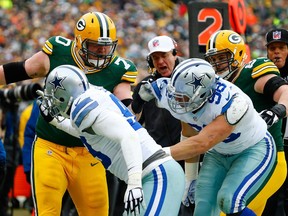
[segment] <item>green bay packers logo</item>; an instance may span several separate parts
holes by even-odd
[[[86,23],[84,19],[83,18],[81,19],[76,23],[76,27],[78,31],[83,31],[85,29],[86,25]]]
[[[242,40],[242,39],[238,34],[234,34],[234,33],[230,35],[229,35],[228,39],[231,43],[235,44],[239,44]]]

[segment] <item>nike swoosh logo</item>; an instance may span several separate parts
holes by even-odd
[[[90,163],[91,167],[92,167],[99,163],[100,162],[95,162],[97,163]]]
[[[227,98],[224,98],[228,101],[230,98],[230,92],[228,92],[228,94]]]

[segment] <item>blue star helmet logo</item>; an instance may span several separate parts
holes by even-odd
[[[49,83],[54,86],[55,91],[57,91],[58,88],[61,89],[65,90],[64,86],[62,85],[63,81],[67,78],[65,77],[58,77],[58,76],[57,72],[54,78],[55,79],[49,82]]]
[[[206,87],[203,82],[204,76],[206,75],[201,75],[203,76],[197,77],[193,72],[192,75],[192,80],[186,83],[186,85],[192,86],[193,90],[193,93],[195,93],[199,87]]]

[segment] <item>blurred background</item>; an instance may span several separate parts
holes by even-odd
[[[146,57],[148,53],[147,44],[150,39],[158,35],[166,35],[170,36],[176,40],[178,44],[178,54],[183,57],[189,57],[189,23],[187,5],[188,2],[228,2],[228,0],[224,1],[220,1],[158,0],[105,0],[101,1],[85,0],[56,0],[52,1],[42,0],[0,0],[0,64],[26,59],[41,49],[45,42],[50,36],[59,35],[72,39],[74,38],[73,32],[75,24],[79,17],[90,11],[99,11],[108,15],[115,22],[117,29],[118,44],[117,53],[122,57],[130,59],[137,65],[139,72],[139,76],[143,76],[147,75],[147,68]],[[243,35],[250,50],[251,59],[266,55],[265,38],[266,32],[272,28],[283,28],[288,29],[288,0],[246,0],[245,5],[247,26]],[[31,199],[26,199],[31,195],[30,186],[26,181],[21,164],[21,154],[17,159],[17,169],[13,189],[10,193],[12,214],[22,216],[31,215]],[[28,103],[20,104],[20,109],[24,110]],[[17,149],[21,148],[21,142],[17,142]],[[4,135],[3,130],[0,134],[3,139]],[[0,124],[4,127],[5,122]]]
[[[117,34],[119,41],[117,51],[120,56],[128,58],[135,62],[139,69],[147,70],[145,59],[147,52],[147,43],[153,36],[165,34],[174,38],[178,43],[179,54],[185,57],[189,57],[189,28],[187,8],[185,4],[190,0],[181,1],[177,0],[109,0],[102,1],[84,0],[56,0],[52,1],[42,0],[0,0],[0,58],[1,64],[19,59],[27,58],[41,49],[46,39],[53,35],[61,35],[69,38],[73,38],[73,30],[75,23],[82,14],[91,11],[98,11],[103,12],[110,16],[117,26]],[[288,29],[288,0],[246,0],[245,3],[247,14],[247,26],[245,34],[247,44],[250,46],[251,56],[256,57],[265,55],[264,37],[267,31],[273,27],[282,27]],[[192,2],[224,2],[222,1],[202,1],[189,1]]]

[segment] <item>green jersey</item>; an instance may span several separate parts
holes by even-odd
[[[110,64],[105,68],[101,70],[97,70],[93,68],[89,69],[85,69],[84,65],[75,52],[74,46],[74,41],[68,39],[61,36],[56,36],[48,39],[42,49],[42,51],[48,55],[50,60],[50,73],[56,66],[67,64],[77,66],[81,69],[85,71],[87,77],[90,83],[96,85],[101,86],[112,92],[115,86],[121,82],[125,82],[134,83],[136,79],[137,73],[137,69],[134,63],[127,59],[124,59],[118,56],[114,56]],[[36,126],[36,132],[37,136],[41,138],[57,144],[69,147],[83,146],[82,142],[78,139],[58,129],[45,121],[40,114]]]
[[[263,58],[258,58],[251,61],[247,64],[244,67],[240,72],[234,83],[236,85],[250,97],[253,102],[255,109],[259,112],[263,111],[262,110],[270,108],[276,104],[272,98],[268,98],[263,94],[257,93],[254,89],[255,84],[258,78],[264,75],[271,74],[275,74],[279,76],[281,75],[277,67],[273,63],[273,62],[266,58],[262,57]],[[275,141],[277,147],[277,151],[283,151],[283,144],[281,128],[282,124],[282,121],[279,121],[268,129]]]

